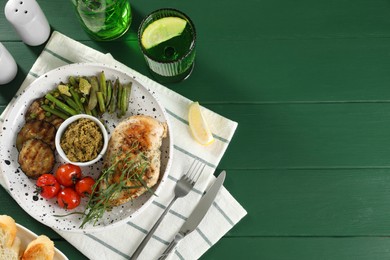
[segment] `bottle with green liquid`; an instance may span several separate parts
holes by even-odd
[[[72,0],[75,7],[76,13],[85,31],[95,40],[104,41],[113,40],[118,38],[127,32],[131,24],[132,18],[131,10],[129,0]]]

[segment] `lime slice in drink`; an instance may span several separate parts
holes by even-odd
[[[187,22],[183,19],[178,17],[166,17],[155,21],[148,25],[144,31],[141,37],[141,43],[145,49],[149,49],[176,36],[180,35],[183,32]]]

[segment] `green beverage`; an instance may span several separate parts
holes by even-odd
[[[92,38],[102,41],[111,40],[115,39],[123,35],[129,29],[132,18],[129,0],[72,0],[81,23],[86,32],[88,32]]]
[[[190,48],[192,43],[192,33],[190,28],[187,24],[184,30],[181,34],[163,42],[149,49],[145,49],[145,52],[151,57],[158,61],[165,62],[171,62],[181,58],[185,56]]]
[[[186,78],[191,74],[193,67],[195,55],[195,43],[196,37],[195,28],[191,20],[185,14],[173,9],[161,9],[154,12],[144,19],[140,27],[139,34],[139,42],[146,61],[155,79],[163,83],[180,81]]]

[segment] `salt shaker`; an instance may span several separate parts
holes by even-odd
[[[9,83],[10,81],[14,79],[17,73],[17,65],[14,59],[5,47],[0,43],[0,85]]]
[[[45,15],[44,14],[39,5],[35,0],[9,0],[5,6],[5,14],[6,18],[12,25],[22,40],[27,44],[33,46],[41,45],[49,38],[50,34],[50,26]]]

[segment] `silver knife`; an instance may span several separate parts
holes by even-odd
[[[226,171],[222,171],[219,175],[216,180],[209,189],[206,193],[201,199],[193,211],[182,226],[179,231],[175,236],[174,239],[160,257],[159,260],[167,259],[167,258],[180,241],[187,235],[194,231],[200,223],[208,211],[220,189],[224,181],[226,175]]]

